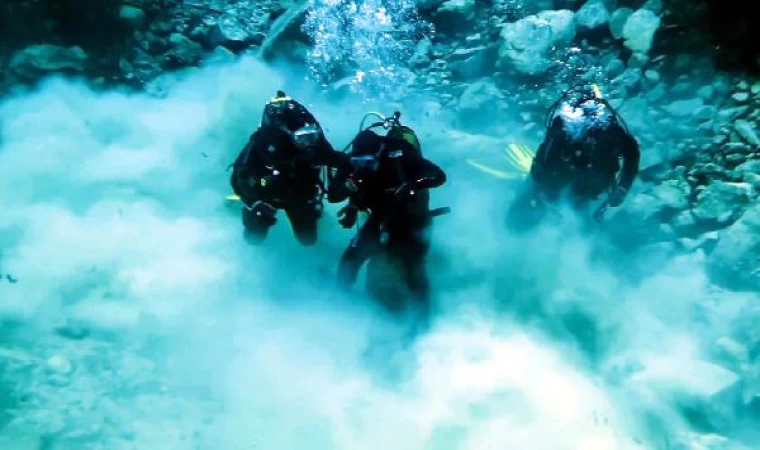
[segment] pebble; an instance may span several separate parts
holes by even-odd
[[[751,95],[747,92],[736,92],[738,93],[734,93],[731,97],[732,99],[739,103],[744,103],[748,101]]]
[[[752,124],[745,120],[739,119],[734,122],[734,128],[736,131],[745,141],[754,146],[760,146],[760,138],[756,133]]]
[[[645,75],[646,80],[652,83],[656,83],[660,81],[661,77],[659,73],[659,72],[649,69],[651,70],[646,70],[644,75]]]
[[[47,360],[47,366],[52,370],[60,374],[66,374],[70,373],[72,369],[72,365],[70,361],[64,357],[60,355],[54,355]]]
[[[715,92],[715,88],[713,86],[709,85],[705,85],[698,90],[697,93],[698,96],[706,100],[709,100],[713,98]]]

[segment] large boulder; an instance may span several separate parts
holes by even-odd
[[[234,52],[239,52],[253,45],[258,45],[262,43],[264,39],[264,34],[254,26],[243,20],[243,18],[235,14],[224,14],[216,20],[208,35],[209,44],[213,47],[221,45]]]
[[[550,70],[555,63],[550,54],[553,49],[570,43],[574,38],[576,33],[575,14],[567,9],[557,11],[544,11],[504,26],[501,35],[501,46],[499,52],[499,65],[529,75],[541,75]]]
[[[610,18],[610,14],[603,0],[589,0],[583,7],[578,10],[575,17],[578,31],[586,31],[593,30],[605,26],[608,22]]]
[[[695,217],[699,220],[708,224],[726,225],[731,223],[739,217],[743,209],[751,199],[753,191],[752,186],[747,183],[737,183],[718,181],[714,181],[701,191],[699,193],[697,197],[696,206],[693,210]]]
[[[634,52],[638,53],[647,54],[651,48],[655,32],[660,28],[661,20],[657,14],[648,9],[641,9],[630,15],[623,28],[623,37],[625,40],[625,46]]]
[[[310,3],[302,0],[297,0],[290,8],[273,22],[259,50],[259,56],[266,60],[272,59],[294,48],[294,42],[303,39],[303,34],[302,27],[309,11]],[[295,55],[297,60],[299,55]]]
[[[760,289],[760,204],[755,204],[747,210],[739,220],[729,227],[720,232],[720,240],[710,256],[708,262],[712,275],[718,280],[736,287],[743,287],[751,289]]]
[[[66,47],[44,44],[40,45],[34,45],[16,52],[11,58],[9,65],[9,70],[19,76],[25,78],[32,78],[53,72],[84,72],[88,61],[88,55],[83,49],[77,46]]]

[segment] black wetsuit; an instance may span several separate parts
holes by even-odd
[[[285,211],[290,221],[295,235],[301,244],[308,246],[313,245],[317,238],[317,222],[322,212],[322,184],[321,171],[323,166],[333,167],[337,168],[345,164],[347,158],[345,154],[335,151],[324,137],[320,137],[316,144],[307,150],[301,150],[295,146],[287,132],[275,127],[264,126],[255,131],[235,161],[230,182],[233,190],[248,207],[243,210],[243,222],[247,232],[247,237],[255,243],[264,240],[270,228],[276,221],[276,210],[281,209]]]
[[[558,202],[565,194],[574,208],[581,210],[604,193],[609,193],[608,206],[619,206],[631,188],[638,173],[640,157],[639,145],[634,137],[614,119],[598,126],[590,126],[577,135],[572,135],[560,116],[554,118],[534,158],[526,185],[510,211],[510,223],[519,229],[525,227],[542,217],[546,203]]]
[[[349,198],[348,208],[369,212],[369,216],[342,256],[338,273],[340,286],[347,289],[355,283],[361,266],[380,249],[385,249],[392,262],[398,265],[401,276],[410,292],[425,310],[429,308],[430,286],[424,263],[430,244],[427,234],[431,223],[429,211],[429,189],[438,187],[446,182],[446,173],[438,166],[425,158],[405,140],[380,136],[371,131],[362,131],[355,141],[352,156],[379,154],[377,170],[365,170],[349,165],[339,170],[328,193],[328,201],[339,202]],[[345,183],[349,180],[353,180],[358,189],[352,192]],[[387,237],[384,248],[381,239],[384,232]]]

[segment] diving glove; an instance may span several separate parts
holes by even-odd
[[[345,228],[350,228],[354,226],[357,220],[358,216],[358,209],[352,205],[348,205],[338,211],[338,223]]]

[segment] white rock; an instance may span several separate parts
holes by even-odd
[[[735,220],[741,212],[741,208],[749,202],[753,192],[752,186],[747,183],[735,183],[719,181],[713,181],[697,195],[697,204],[693,211],[696,218],[703,221],[716,221],[720,223],[727,223]]]
[[[41,75],[48,72],[55,72],[63,70],[84,71],[88,58],[87,53],[81,48],[76,46],[70,47],[65,47],[43,44],[30,46],[13,54],[9,63],[9,70],[23,76],[32,76]]]
[[[556,62],[550,59],[548,53],[556,47],[570,43],[575,36],[576,30],[574,12],[567,10],[544,11],[536,15],[530,16],[513,23],[506,24],[503,29],[501,35],[502,42],[499,51],[500,65],[505,65],[525,74],[538,75],[547,72]]]
[[[722,280],[755,289],[760,289],[760,204],[755,204],[746,211],[738,221],[729,227],[721,231],[719,243],[710,255],[709,261],[712,274]]]
[[[748,143],[755,146],[760,146],[760,138],[755,131],[754,126],[748,121],[741,119],[734,121],[734,128],[741,137]]]
[[[72,365],[70,361],[64,357],[60,355],[54,355],[47,360],[47,366],[52,370],[57,373],[62,374],[66,374],[70,373],[72,369]]]
[[[589,0],[575,15],[577,27],[579,31],[596,29],[605,25],[609,22],[610,14],[605,5],[603,0]]]
[[[145,12],[140,8],[134,6],[128,5],[122,5],[119,10],[119,18],[125,23],[132,27],[137,28],[141,27],[144,23],[145,19]]]
[[[661,201],[666,207],[677,210],[682,210],[688,207],[689,203],[687,197],[689,190],[689,184],[678,180],[668,180],[652,189],[650,194]]]
[[[635,52],[648,53],[652,46],[654,34],[660,26],[661,22],[660,18],[653,12],[647,9],[640,9],[632,14],[626,22],[623,28],[623,37],[625,40],[625,46]]]

